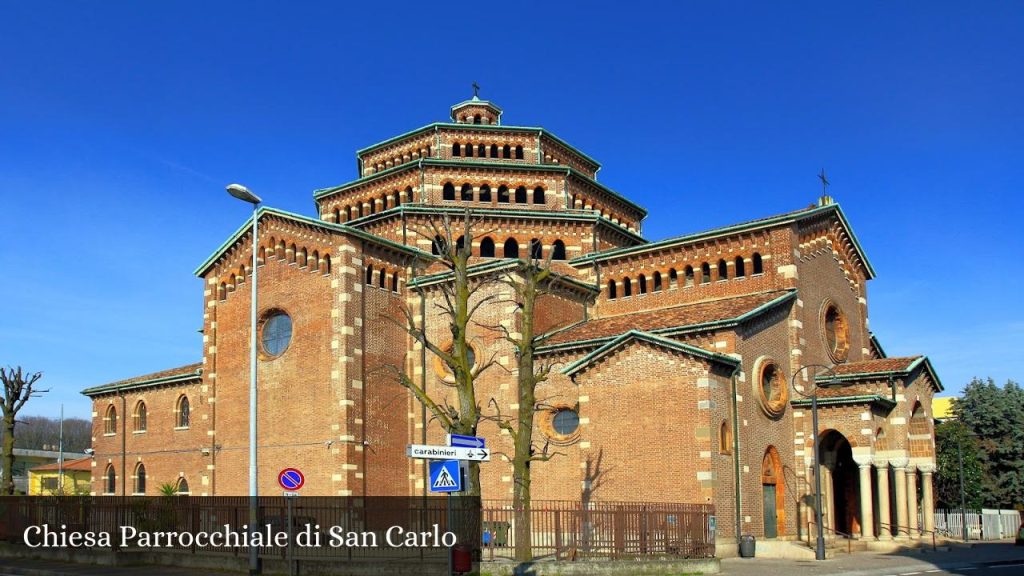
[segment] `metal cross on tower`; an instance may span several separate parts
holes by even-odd
[[[479,94],[479,91],[480,87],[475,81],[472,83],[472,87],[474,91],[474,97],[477,98]]]
[[[824,168],[817,177],[821,180],[823,187],[823,195],[827,195],[827,188],[830,184],[825,174]]]

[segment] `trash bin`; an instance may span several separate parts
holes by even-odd
[[[504,547],[508,545],[508,536],[511,526],[508,522],[483,522],[483,530],[484,528],[483,538],[484,544],[499,547]]]
[[[749,534],[746,534],[741,536],[739,547],[739,553],[741,558],[751,558],[755,557],[756,545],[756,540],[754,536]]]

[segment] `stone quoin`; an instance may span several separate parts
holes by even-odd
[[[544,128],[503,125],[501,108],[476,96],[451,108],[450,121],[433,123],[357,151],[357,179],[315,191],[314,217],[261,207],[257,245],[246,222],[197,268],[204,296],[199,363],[86,389],[93,405],[93,494],[155,494],[167,482],[192,495],[247,494],[251,251],[258,255],[259,491],[277,493],[277,471],[290,466],[304,471],[304,495],[417,495],[427,492],[425,461],[406,458],[407,444],[444,445],[445,433],[393,376],[401,370],[434,393],[445,391],[445,368],[392,321],[408,307],[442,346],[451,331],[435,305],[445,278],[440,268],[418,269],[432,252],[433,225],[445,214],[458,230],[468,207],[474,224],[471,262],[479,275],[504,273],[516,258],[551,257],[557,289],[538,304],[536,324],[546,336],[537,356],[556,367],[538,390],[537,444],[560,454],[548,462],[533,464],[534,499],[714,503],[719,539],[732,541],[738,531],[781,540],[804,534],[812,517],[812,450],[820,449],[825,523],[833,529],[871,539],[903,538],[916,529],[932,529],[934,446],[931,398],[942,386],[926,356],[889,358],[868,326],[867,283],[875,274],[842,209],[827,195],[809,207],[652,243],[641,235],[646,210],[597,180],[600,164]],[[499,333],[481,326],[502,324],[514,333],[513,304],[499,297],[479,310],[470,340],[476,359],[494,358],[500,366],[484,372],[476,384],[481,404],[515,412],[515,353]],[[480,471],[484,498],[512,498],[511,441],[486,419],[477,429],[494,456]],[[815,443],[808,400],[803,395],[821,375],[807,365],[831,366],[837,386],[820,390],[820,435]]]

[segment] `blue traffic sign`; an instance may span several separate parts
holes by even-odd
[[[300,489],[304,484],[304,476],[298,469],[292,468],[284,468],[279,474],[278,480],[281,487],[287,491],[295,491]]]
[[[431,492],[458,492],[462,490],[462,477],[460,472],[459,461],[455,460],[448,460],[446,461],[433,461],[429,463],[429,488]]]
[[[485,439],[480,437],[452,434],[448,434],[447,437],[448,445],[452,447],[485,448],[486,446]]]

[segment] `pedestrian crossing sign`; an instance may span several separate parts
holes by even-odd
[[[455,460],[448,460],[446,461],[432,461],[429,465],[429,488],[431,492],[458,492],[462,490],[462,476],[460,472],[459,461]]]

